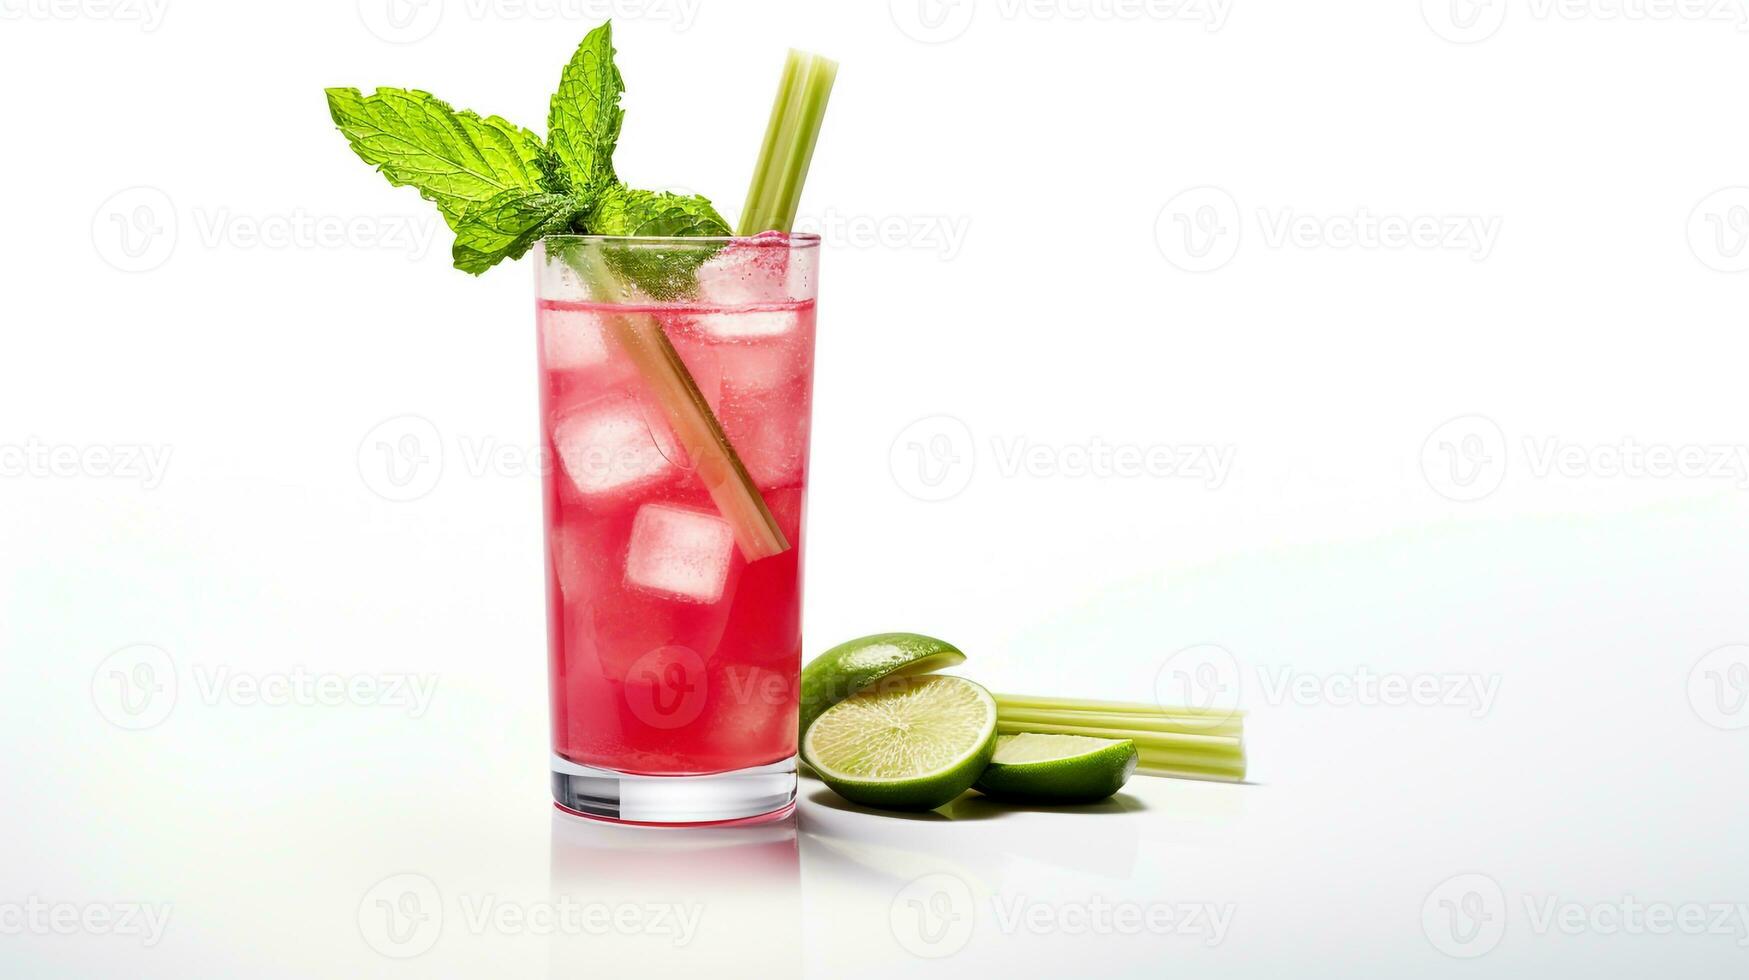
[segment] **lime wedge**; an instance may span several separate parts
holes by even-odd
[[[1119,790],[1138,766],[1138,752],[1133,740],[1070,735],[1021,733],[999,737],[991,762],[974,784],[979,791],[994,798],[1024,802],[1091,802],[1107,798]]]
[[[963,663],[966,656],[954,646],[936,638],[913,633],[883,633],[858,638],[831,648],[810,661],[802,671],[800,681],[800,733],[804,736],[815,719],[830,707],[884,678],[929,673]]]
[[[845,699],[821,714],[802,738],[801,751],[805,760],[829,787],[851,801],[870,806],[906,810],[929,810],[951,801],[971,786],[988,763],[996,741],[996,702],[982,686],[955,676],[925,675],[885,683]]]

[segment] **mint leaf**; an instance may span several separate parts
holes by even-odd
[[[707,197],[632,189],[619,184],[603,190],[586,220],[589,233],[594,235],[677,237],[712,236],[729,236],[730,232],[726,222],[716,211]]]
[[[632,189],[616,184],[605,189],[584,221],[590,234],[607,236],[672,237],[729,236],[727,224],[706,198]],[[611,241],[601,244],[603,257],[610,269],[651,298],[664,301],[693,295],[696,291],[696,270],[718,250],[711,242],[675,248],[620,244]]]
[[[396,186],[410,185],[439,207],[450,226],[455,229],[467,210],[507,191],[540,192],[544,146],[535,134],[496,116],[482,117],[470,111],[459,111],[426,92],[385,87],[366,97],[354,88],[329,88],[326,92],[332,117],[359,157],[378,168]]]
[[[571,195],[540,192],[531,193],[513,189],[502,192],[486,202],[469,209],[455,227],[456,237],[452,249],[453,264],[459,269],[478,275],[505,258],[518,259],[540,238],[566,230],[573,219],[583,212],[583,201]]]
[[[551,99],[548,122],[548,146],[556,165],[553,176],[560,190],[568,189],[589,198],[615,182],[612,160],[624,117],[620,104],[624,82],[614,62],[610,20],[593,30],[585,37],[562,72],[559,87]]]

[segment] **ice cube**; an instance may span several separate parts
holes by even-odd
[[[723,367],[718,345],[711,343],[691,328],[690,324],[667,326],[666,331],[677,353],[711,408],[714,412],[719,407],[723,386]]]
[[[699,301],[704,305],[732,307],[790,302],[788,288],[789,250],[785,236],[774,236],[729,244],[701,266],[696,274]]]
[[[692,471],[697,465],[686,444],[679,439],[670,423],[668,411],[653,397],[639,399],[650,433],[659,451],[666,460],[679,470]],[[717,412],[722,399],[721,368],[713,352],[706,350],[702,356],[696,351],[690,352],[676,344],[690,375],[712,412]]]
[[[715,340],[728,341],[781,337],[793,334],[799,322],[799,313],[793,310],[752,310],[740,312],[703,314],[694,319],[694,329]]]
[[[694,328],[714,340],[728,340],[783,336],[795,331],[799,315],[793,310],[743,309],[749,307],[767,307],[794,302],[789,285],[790,255],[786,237],[780,235],[730,244],[701,266],[697,272],[698,302],[703,306],[745,311],[703,314],[695,319]]]
[[[761,489],[800,486],[803,465],[808,449],[808,403],[804,383],[798,382],[770,392],[725,400],[722,419],[726,434],[749,474]]]
[[[725,396],[766,391],[803,377],[809,368],[812,350],[811,311],[781,310],[698,315],[674,327],[670,335],[690,365],[694,356],[714,366]]]
[[[798,696],[794,670],[782,672],[747,664],[730,663],[715,667],[709,709],[704,721],[712,748],[731,756],[743,758],[780,755],[794,744],[798,720],[795,706]]]
[[[696,361],[707,366],[708,374],[694,371],[713,410],[719,409],[721,399],[761,394],[802,379],[809,368],[809,351],[799,336],[747,341],[713,342],[692,331],[676,335],[676,346],[689,366]]]
[[[604,364],[608,359],[609,353],[599,316],[591,311],[548,308],[542,310],[540,322],[546,369],[555,371],[576,370]]]
[[[567,598],[588,596],[589,572],[592,561],[585,533],[580,529],[555,525],[548,533],[548,553],[561,594]]]
[[[553,441],[563,469],[579,493],[591,498],[657,482],[670,474],[674,468],[653,435],[648,415],[638,401],[625,395],[611,395],[586,404],[563,415],[554,426]]]
[[[735,547],[732,528],[713,514],[665,504],[653,503],[642,505],[634,519],[625,566],[626,585],[684,601],[712,604],[722,599]]]

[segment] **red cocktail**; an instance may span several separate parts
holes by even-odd
[[[815,321],[817,237],[773,234],[747,240],[550,238],[537,256],[543,436],[551,463],[545,476],[554,786],[558,803],[582,813],[636,822],[692,823],[742,819],[782,809],[793,803],[801,629],[801,581]]]

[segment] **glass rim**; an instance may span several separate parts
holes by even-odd
[[[733,243],[757,247],[814,248],[821,244],[821,235],[809,232],[791,232],[782,237],[773,236],[768,233],[758,236],[611,236],[584,234],[563,234],[543,236],[542,243],[588,243],[620,246],[676,248],[688,246],[721,246]]]

